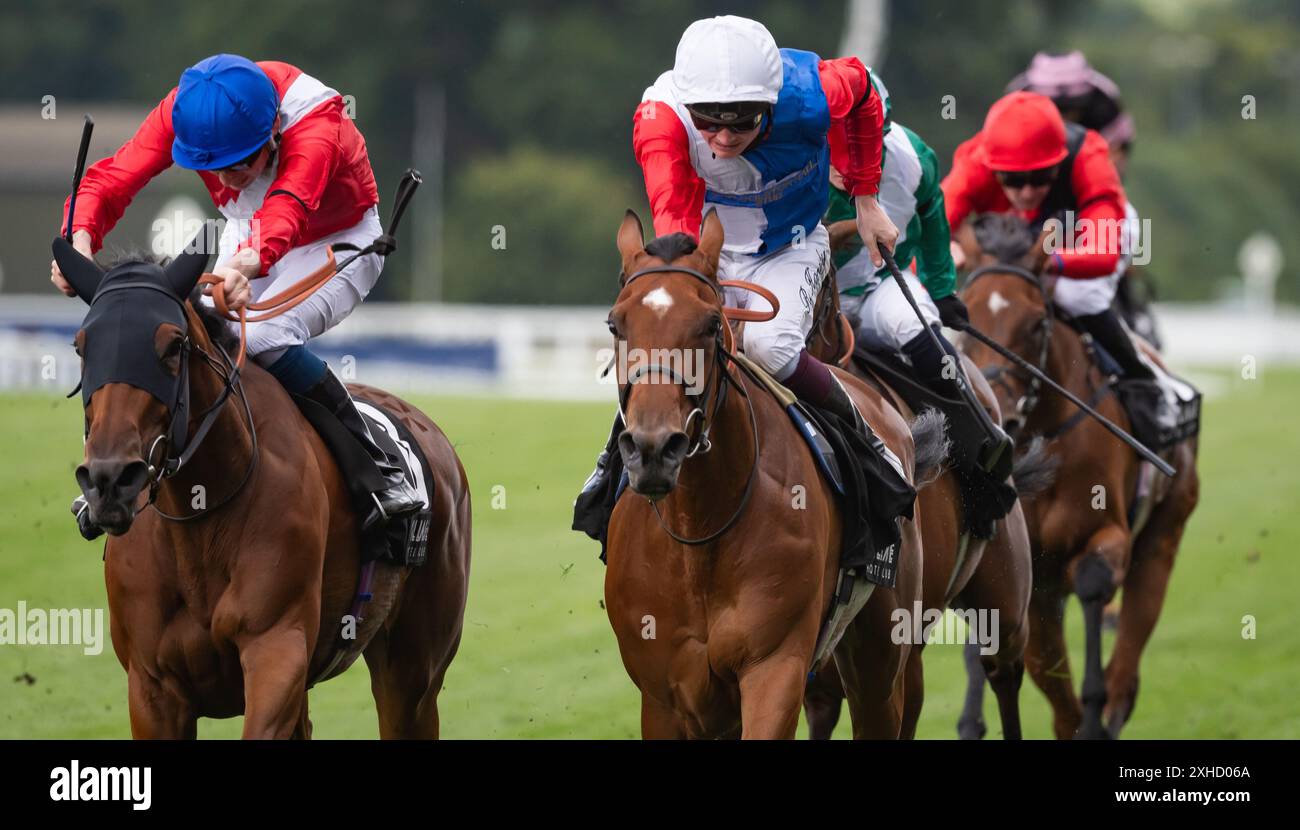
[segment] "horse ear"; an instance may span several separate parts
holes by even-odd
[[[209,247],[207,243],[210,223],[206,221],[198,234],[164,269],[166,284],[182,300],[187,299],[205,270],[210,256]]]
[[[705,255],[710,264],[716,268],[724,240],[724,233],[721,221],[717,214],[716,209],[710,209],[703,222],[698,249]]]
[[[628,209],[618,231],[616,239],[618,249],[622,257],[625,274],[627,265],[644,251],[644,232],[640,219],[632,209]]]
[[[94,261],[86,257],[78,251],[62,237],[57,237],[52,244],[52,249],[55,260],[60,270],[81,299],[89,305],[92,301],[104,273]]]

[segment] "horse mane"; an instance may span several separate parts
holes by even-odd
[[[1015,488],[1019,497],[1023,499],[1030,499],[1043,493],[1051,486],[1055,479],[1060,459],[1047,451],[1047,441],[1041,436],[1035,436],[1027,449],[1013,464],[1013,475]]]
[[[697,247],[696,241],[688,234],[681,232],[676,232],[656,238],[645,246],[645,252],[661,259],[666,263],[670,263],[695,251]]]
[[[1005,213],[985,213],[974,218],[972,225],[977,242],[984,251],[996,257],[1000,263],[1018,263],[1030,251],[1036,239],[1027,226],[1013,214]]]
[[[202,292],[201,286],[196,286],[188,299],[188,305],[202,324],[205,332],[210,341],[232,355],[238,351],[240,346],[239,336],[229,324],[227,320],[219,315],[214,307],[201,302]]]

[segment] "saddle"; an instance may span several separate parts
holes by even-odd
[[[1141,348],[1137,348],[1138,355],[1154,374],[1162,398],[1154,402],[1137,394],[1139,385],[1124,378],[1119,362],[1078,323],[1076,319],[1058,308],[1056,316],[1079,334],[1089,357],[1107,381],[1098,391],[1098,400],[1108,389],[1116,394],[1132,420],[1141,419],[1144,425],[1141,435],[1135,435],[1157,453],[1199,435],[1202,393],[1185,380],[1168,371],[1163,365],[1147,357]],[[1064,432],[1080,420],[1084,414],[1080,411],[1055,431],[1051,438]]]
[[[397,517],[382,525],[375,525],[361,535],[361,562],[382,561],[401,566],[416,566],[426,562],[431,518],[431,500],[434,484],[430,464],[415,438],[396,415],[375,402],[356,394],[354,400],[372,435],[381,448],[402,467],[408,481],[421,497],[424,505],[421,510],[406,516]],[[370,456],[346,427],[322,405],[301,395],[291,395],[300,410],[315,429],[339,466],[356,510],[360,516],[371,507],[371,493],[384,485]]]

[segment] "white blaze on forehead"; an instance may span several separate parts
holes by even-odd
[[[644,305],[654,310],[661,319],[673,305],[673,298],[665,288],[661,286],[646,294],[642,301]]]
[[[1003,297],[999,292],[995,290],[991,293],[987,304],[990,312],[996,315],[1003,309],[1009,306],[1010,302]]]

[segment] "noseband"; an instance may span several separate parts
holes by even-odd
[[[623,423],[627,425],[626,406],[633,384],[648,376],[665,374],[674,383],[682,386],[687,399],[693,406],[684,426],[688,436],[693,423],[699,422],[699,433],[691,439],[686,458],[707,453],[713,447],[707,435],[725,398],[728,386],[734,386],[747,403],[754,445],[754,456],[740,503],[733,514],[719,529],[699,538],[681,537],[665,524],[657,504],[652,503],[652,508],[661,527],[675,542],[691,546],[703,545],[718,539],[736,524],[750,502],[759,464],[757,418],[753,402],[747,392],[726,370],[726,362],[733,359],[732,351],[726,346],[732,335],[727,319],[763,321],[774,316],[779,303],[771,293],[754,284],[737,281],[717,281],[698,271],[687,267],[662,265],[646,268],[626,277],[622,283],[624,289],[634,281],[647,275],[665,273],[686,274],[708,285],[714,292],[721,307],[723,296],[721,286],[734,286],[755,291],[772,304],[771,313],[755,310],[722,308],[724,319],[715,336],[714,360],[701,393],[692,392],[686,378],[673,367],[657,363],[643,364],[631,373],[619,391],[619,413]],[[710,397],[713,397],[713,406],[706,417]]]

